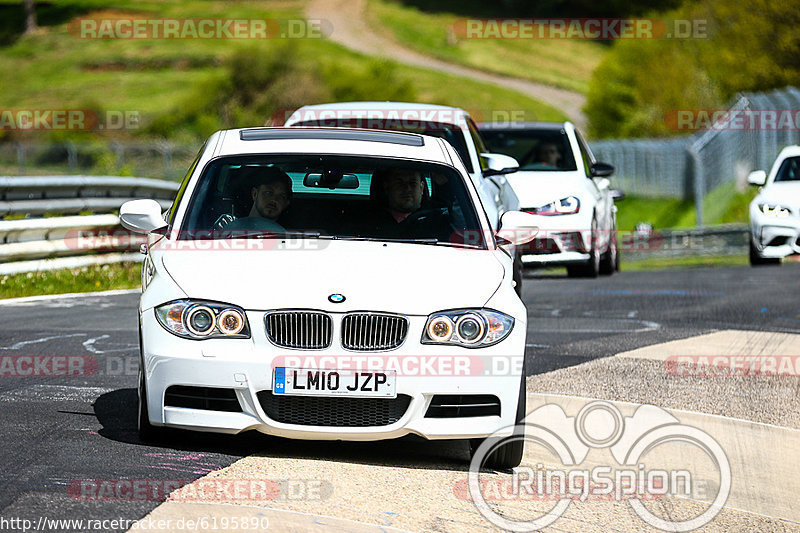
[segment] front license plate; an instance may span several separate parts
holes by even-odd
[[[274,369],[273,394],[316,396],[338,396],[396,398],[396,371],[323,370],[280,367]]]

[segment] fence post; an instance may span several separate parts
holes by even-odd
[[[17,148],[18,175],[26,175],[26,153],[25,146],[22,142],[18,142],[16,146]]]
[[[703,203],[705,192],[705,179],[702,162],[698,149],[693,143],[688,148],[693,164],[692,180],[693,184],[694,196],[696,215],[696,224],[698,228],[702,228],[704,224],[703,221]]]
[[[68,163],[69,172],[72,174],[76,174],[77,168],[77,150],[74,142],[69,139],[66,143],[66,147]]]

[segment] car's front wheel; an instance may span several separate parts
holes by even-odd
[[[515,422],[515,429],[511,436],[501,439],[490,454],[484,459],[482,465],[494,470],[503,471],[510,470],[518,466],[522,461],[524,449],[524,420],[527,413],[526,400],[526,387],[525,370],[523,365]],[[470,439],[470,458],[473,457],[485,439]]]
[[[765,258],[760,255],[751,238],[749,245],[749,261],[751,266],[775,265],[780,263],[780,258]]]
[[[517,250],[514,257],[513,268],[513,278],[515,285],[515,290],[518,296],[522,297],[523,274],[524,266],[522,261],[521,254],[519,250]]]
[[[148,412],[145,378],[143,369],[140,362],[138,381],[138,419],[137,428],[140,439],[145,442],[155,440],[160,434],[159,428],[157,428],[150,423]]]
[[[608,250],[602,255],[599,268],[600,273],[604,275],[612,275],[614,272],[619,271],[619,254],[617,242],[616,228],[614,226],[609,239]]]
[[[594,218],[591,225],[590,248],[589,253],[590,257],[585,263],[576,265],[569,265],[567,268],[567,273],[569,277],[582,277],[595,278],[599,275],[601,263],[600,258],[600,254],[597,248],[597,222]]]

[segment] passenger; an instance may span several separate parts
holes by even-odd
[[[280,232],[286,230],[277,221],[286,210],[290,203],[292,194],[292,180],[285,172],[275,167],[250,167],[245,169],[242,178],[250,187],[250,197],[252,201],[252,205],[247,216],[235,220],[226,225],[225,229],[243,230],[247,229],[264,230]]]

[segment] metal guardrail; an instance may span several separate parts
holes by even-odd
[[[727,255],[747,254],[749,246],[750,228],[746,225],[737,224],[701,228],[654,231],[637,236],[636,233],[624,236],[629,239],[620,243],[622,249],[629,259],[650,258],[670,258],[700,256]]]
[[[174,182],[143,178],[65,176],[39,176],[35,177],[0,177],[0,217],[23,215],[27,218],[0,219],[0,275],[58,268],[69,268],[114,262],[139,260],[141,256],[135,253],[119,253],[134,248],[129,232],[120,226],[118,216],[112,213],[128,200],[140,198],[153,198],[166,210],[170,205],[180,184]],[[73,216],[88,211],[95,214]]]

